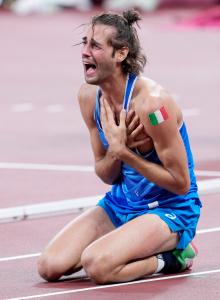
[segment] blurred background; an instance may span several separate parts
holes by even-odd
[[[80,86],[84,81],[84,77],[81,59],[81,45],[73,46],[81,42],[86,27],[92,16],[105,10],[121,11],[133,7],[140,11],[142,18],[137,29],[143,50],[146,54],[148,61],[143,74],[158,82],[167,89],[182,109],[188,130],[195,161],[195,168],[203,204],[201,220],[199,226],[200,233],[211,232],[198,237],[197,242],[200,253],[194,271],[215,270],[218,266],[218,254],[220,250],[219,234],[220,148],[220,127],[219,123],[220,101],[220,2],[212,0],[86,0],[0,0],[0,224],[0,260],[1,264],[0,299],[6,299],[25,296],[72,289],[73,285],[63,282],[58,285],[41,283],[36,271],[36,259],[40,252],[52,237],[66,224],[87,207],[95,205],[102,194],[109,190],[109,186],[105,185],[94,173],[93,160],[88,131],[82,119],[77,100],[77,94]],[[183,299],[201,299],[201,294],[207,299],[213,299],[219,292],[219,275],[211,275],[197,275],[195,279],[176,279],[161,285],[138,285],[138,292],[127,288],[109,293],[109,299],[126,296],[130,299],[146,299],[146,295],[155,299]],[[82,294],[89,299],[108,299],[107,291],[97,293],[93,291],[89,294]],[[72,299],[73,295],[61,295],[60,299]],[[86,283],[79,282],[79,288],[84,287]]]
[[[77,98],[78,89],[84,80],[83,69],[81,63],[81,46],[73,46],[81,41],[85,26],[79,26],[88,23],[92,16],[104,10],[115,10],[119,12],[132,6],[141,11],[142,18],[138,32],[142,47],[148,59],[144,74],[158,82],[170,92],[182,108],[189,132],[197,170],[219,171],[220,167],[220,145],[219,116],[220,104],[219,100],[220,90],[220,8],[219,1],[211,0],[103,0],[2,0],[0,12],[0,179],[1,208],[91,196],[103,193],[110,188],[102,183],[93,172],[93,158],[87,129],[80,114]]]
[[[125,9],[129,8],[134,7],[143,11],[151,11],[167,7],[188,7],[209,6],[214,4],[218,4],[220,1],[216,0],[1,0],[0,2],[3,8],[11,10],[18,14],[26,14],[30,13],[35,12],[41,13],[50,12],[60,9],[77,9],[81,11],[87,11],[95,7],[101,7],[104,9]]]

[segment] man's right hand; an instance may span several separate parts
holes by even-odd
[[[129,110],[126,117],[127,137],[127,147],[131,149],[134,148],[141,146],[147,143],[151,142],[151,138],[145,132],[143,124],[141,124],[138,116],[136,115],[134,110]]]

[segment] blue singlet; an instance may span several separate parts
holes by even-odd
[[[185,146],[188,160],[188,165],[191,183],[189,191],[184,195],[177,195],[151,182],[140,174],[128,164],[122,163],[121,175],[118,181],[112,185],[112,189],[99,201],[98,205],[104,208],[114,225],[117,227],[142,214],[151,213],[159,215],[168,225],[173,232],[178,232],[180,239],[177,248],[184,249],[187,245],[194,237],[198,220],[200,213],[201,202],[198,196],[197,189],[196,178],[194,172],[194,164],[185,123],[183,123],[180,129],[180,133]],[[101,127],[100,118],[100,100],[101,90],[97,91],[96,103],[94,115],[100,138],[105,149],[109,147]],[[123,105],[125,110],[128,111],[133,90],[137,76],[130,74],[127,80]],[[155,149],[142,158],[157,164],[161,164]]]

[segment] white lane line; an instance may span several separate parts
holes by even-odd
[[[4,257],[0,258],[0,262],[10,261],[24,259],[38,257],[41,253],[39,252],[37,253],[27,254],[14,256]],[[220,231],[220,227],[212,227],[214,228],[209,228],[197,230],[196,234],[202,234],[209,233],[218,232]]]
[[[20,113],[21,112],[29,112],[33,110],[34,109],[34,105],[31,103],[19,103],[21,104],[16,104],[12,106],[12,111]]]
[[[216,171],[204,170],[196,170],[195,173],[197,176],[201,176],[202,178],[202,176],[207,177],[220,177],[220,171]]]
[[[20,103],[12,106],[12,111],[17,112],[29,112],[35,109],[34,105],[31,103]],[[49,113],[59,113],[64,111],[65,109],[64,105],[62,104],[51,104],[44,107],[45,111]],[[200,111],[199,108],[185,108],[187,109],[182,109],[182,114],[183,112],[184,117],[194,117],[200,115]],[[174,97],[177,98],[177,95]]]
[[[0,169],[12,169],[31,170],[35,170],[56,171],[69,171],[90,172],[94,172],[94,166],[90,165],[73,165],[53,164],[49,164],[29,163],[24,163],[4,162],[0,162]],[[215,177],[220,177],[220,171],[202,170],[195,170],[195,174],[198,176]]]
[[[24,259],[30,258],[37,257],[41,254],[39,253],[34,253],[30,254],[20,255],[15,256],[5,257],[0,258],[0,262],[10,261]]]
[[[64,105],[58,104],[51,104],[53,105],[49,105],[45,107],[45,110],[49,113],[56,113],[63,112],[64,110]]]
[[[71,290],[67,290],[58,292],[54,292],[42,294],[26,296],[22,297],[6,299],[9,300],[17,300],[36,299],[45,297],[61,295],[77,293],[81,292],[85,292],[104,289],[117,287],[134,285],[146,283],[151,282],[161,281],[170,280],[188,277],[192,277],[205,275],[212,274],[220,273],[220,269],[212,269],[214,270],[209,270],[184,274],[175,275],[159,277],[154,278],[156,277],[136,281],[106,285],[97,286],[86,288],[75,289]]]
[[[85,165],[65,165],[51,164],[47,164],[27,163],[16,163],[0,162],[0,169],[10,169],[29,170],[33,170],[52,171],[70,171],[89,172],[94,172],[94,168],[93,166]]]
[[[96,205],[97,203],[104,195],[94,195],[96,196],[85,197],[72,199],[68,199],[57,201],[28,205],[11,207],[7,208],[0,209],[0,223],[9,222],[45,216],[59,215],[67,213],[77,212],[81,212],[83,210]],[[218,179],[213,179],[198,181],[198,187],[200,196],[209,194],[214,193],[220,193],[220,178],[216,178]]]
[[[200,115],[200,110],[197,108],[192,108],[190,109],[182,109],[182,114],[183,112],[184,117],[192,117]]]
[[[212,227],[214,228],[209,228],[197,230],[196,233],[197,234],[211,233],[215,232],[219,232],[220,231],[220,227]]]
[[[198,189],[200,197],[202,195],[212,194],[215,193],[219,193],[220,191],[220,178],[215,178],[217,179],[211,179],[199,181],[197,181]]]
[[[13,207],[0,209],[0,223],[6,222],[13,221],[23,220],[29,218],[33,218],[45,216],[59,215],[61,214],[75,212],[80,212],[85,209],[96,205],[99,200],[104,196],[102,195],[95,195],[97,196],[84,197],[80,198],[68,199],[58,201],[48,202],[37,204]]]

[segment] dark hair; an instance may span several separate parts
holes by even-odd
[[[138,22],[141,18],[138,12],[132,9],[126,11],[121,14],[123,15],[112,13],[104,13],[97,15],[92,18],[92,26],[95,26],[97,24],[101,24],[111,26],[116,28],[116,34],[112,36],[109,42],[113,47],[114,50],[113,53],[114,56],[115,51],[124,47],[128,47],[129,52],[126,58],[122,63],[122,69],[124,73],[133,73],[137,75],[142,72],[147,60],[145,56],[142,52],[140,45],[140,43],[134,23],[138,26]]]

